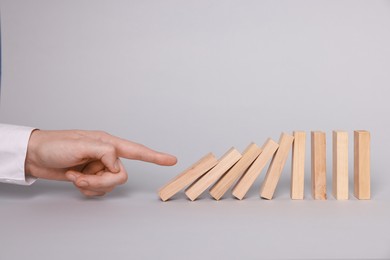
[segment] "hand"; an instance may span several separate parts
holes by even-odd
[[[119,158],[120,157],[137,160],[168,166],[176,164],[177,160],[174,156],[152,150],[140,144],[125,140],[100,131],[83,131],[79,130],[57,131],[53,131],[35,130],[31,135],[28,145],[25,167],[25,172],[37,178],[53,180],[67,180],[73,182],[76,187],[86,196],[101,196],[111,191],[118,185],[125,183],[127,180],[127,173]]]

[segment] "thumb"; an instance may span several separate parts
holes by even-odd
[[[118,173],[120,170],[116,149],[113,145],[105,143],[95,141],[91,141],[89,142],[88,142],[83,145],[83,149],[81,151],[81,155],[83,158],[87,158],[100,160],[109,171],[113,173]]]
[[[86,176],[80,172],[72,170],[70,170],[65,173],[66,178],[72,182],[73,182],[74,185],[79,188],[79,189],[83,187],[88,186],[88,182],[82,177]]]
[[[70,170],[65,173],[65,177],[70,181],[72,182],[76,182],[76,181],[82,174],[78,172],[73,170]]]

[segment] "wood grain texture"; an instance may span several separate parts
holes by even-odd
[[[248,170],[242,177],[234,188],[233,190],[233,194],[237,199],[242,200],[261,172],[262,170],[275,153],[279,146],[276,142],[271,139],[267,139],[267,140],[262,147],[262,152],[253,163]]]
[[[261,198],[268,199],[272,199],[283,169],[289,152],[293,143],[294,137],[285,133],[282,133],[279,140],[279,146],[278,150],[275,154],[271,162],[264,180],[260,189],[260,194]]]
[[[186,189],[185,193],[189,199],[193,201],[197,199],[201,194],[215,182],[233,166],[242,156],[235,148],[231,148],[227,153],[223,155],[216,166],[198,180],[192,184]]]
[[[219,200],[227,191],[245,172],[262,151],[263,150],[254,143],[251,143],[244,151],[241,159],[224,175],[216,182],[210,190],[210,194],[214,199]]]
[[[311,167],[312,195],[314,199],[319,200],[327,200],[326,185],[326,133],[318,131],[312,131],[311,134]]]
[[[296,200],[300,200],[304,199],[304,177],[305,167],[306,133],[302,131],[294,131],[293,135],[294,137],[292,152],[291,178],[291,191],[290,195],[291,199]]]
[[[333,152],[332,169],[332,193],[334,197],[338,200],[347,200],[349,196],[349,192],[348,161],[348,132],[342,131],[333,131],[332,144],[333,142],[332,148]]]
[[[362,130],[357,130],[359,131],[354,131],[354,195],[359,199],[363,200],[368,200],[371,198],[370,183],[370,132]]]
[[[218,161],[215,156],[211,153],[209,153],[202,158],[180,174],[170,181],[159,190],[159,195],[162,201],[165,201],[169,199],[173,196],[178,192],[194,182],[212,168],[218,163]]]

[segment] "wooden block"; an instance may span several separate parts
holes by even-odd
[[[302,200],[304,197],[304,182],[305,160],[306,137],[306,133],[301,131],[293,131],[294,138],[292,152],[292,156],[291,179],[291,199],[296,200]]]
[[[187,186],[191,184],[207,172],[216,165],[218,161],[212,153],[209,153],[183,172],[177,176],[169,182],[159,190],[159,195],[161,200],[165,201],[172,197],[178,192],[183,189]]]
[[[334,197],[338,200],[347,200],[349,191],[348,187],[349,183],[348,170],[348,132],[338,131],[333,131],[333,160],[332,165],[333,163],[332,174],[332,192]]]
[[[236,198],[241,200],[246,194],[257,178],[266,164],[272,157],[275,153],[279,146],[278,144],[271,139],[268,139],[262,147],[262,152],[253,163],[248,170],[242,177],[233,190],[233,194]]]
[[[235,148],[231,148],[219,161],[217,165],[197,181],[193,183],[190,187],[187,188],[185,193],[189,199],[193,201],[197,198],[208,188],[215,182],[235,164],[242,156]]]
[[[244,151],[241,159],[221,178],[216,182],[210,190],[210,194],[214,199],[219,200],[233,184],[237,180],[241,177],[253,162],[259,155],[262,151],[262,149],[258,147],[255,143],[251,143]]]
[[[326,133],[318,131],[312,131],[311,134],[311,165],[312,173],[311,171],[312,185],[312,195],[314,199],[319,200],[327,200],[326,187]]]
[[[361,130],[354,132],[354,193],[357,198],[362,200],[365,199],[370,199],[370,132]]]
[[[294,137],[285,133],[282,133],[279,140],[279,147],[272,160],[268,169],[267,173],[263,182],[260,190],[260,194],[261,198],[268,199],[272,199],[278,182],[279,180],[290,150],[294,139]]]

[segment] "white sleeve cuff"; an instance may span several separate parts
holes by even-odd
[[[26,176],[25,169],[25,163],[27,151],[28,144],[32,131],[36,129],[29,127],[19,126],[0,124],[0,182],[16,184],[23,185],[30,185],[37,179],[31,176]]]

